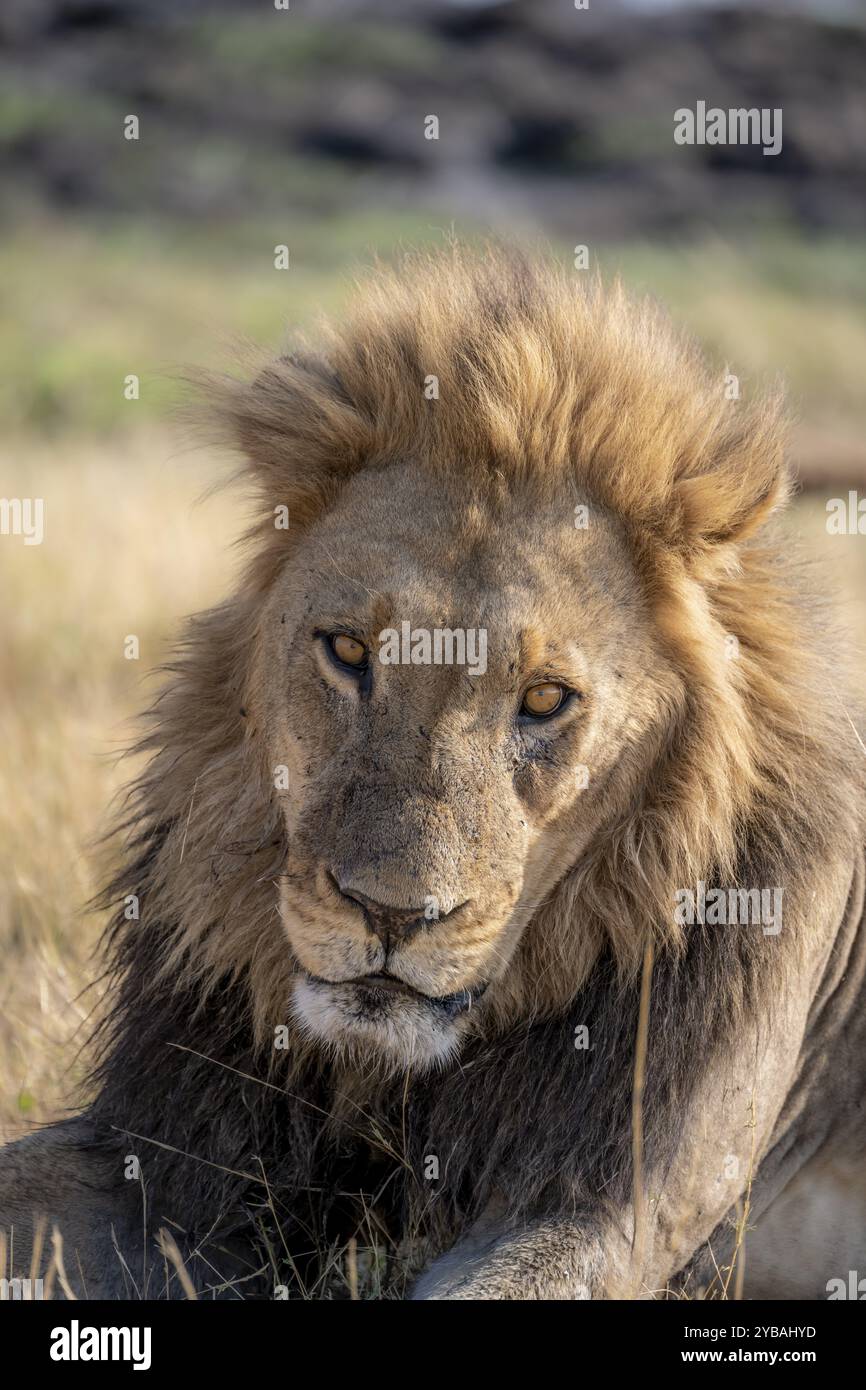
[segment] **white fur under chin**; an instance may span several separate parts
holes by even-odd
[[[456,1053],[459,1043],[459,1030],[449,1018],[439,1016],[420,1002],[399,995],[388,997],[372,1016],[361,1009],[357,992],[351,984],[326,984],[301,976],[296,983],[291,1004],[295,1018],[306,1033],[335,1051],[345,1052],[361,1060],[383,1059],[395,1069],[427,1070],[443,1066]]]

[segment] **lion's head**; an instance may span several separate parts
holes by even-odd
[[[156,751],[139,789],[138,851],[111,892],[138,893],[156,931],[120,936],[131,993],[176,976],[206,991],[241,982],[261,1047],[289,1022],[315,1052],[417,1069],[448,1061],[472,1033],[491,1037],[519,1020],[554,1016],[568,1007],[604,950],[623,976],[634,976],[650,941],[676,953],[685,935],[674,914],[674,891],[708,880],[735,882],[746,826],[752,862],[798,836],[819,835],[813,780],[827,756],[801,757],[804,739],[825,750],[828,730],[804,725],[801,612],[774,545],[757,533],[786,490],[776,404],[728,399],[724,382],[653,308],[564,271],[504,256],[451,253],[409,261],[371,281],[346,324],[262,369],[251,382],[211,381],[210,410],[242,448],[259,503],[252,560],[233,600],[196,620],[145,745]]]
[[[762,779],[748,717],[749,653],[729,659],[750,623],[732,604],[745,541],[779,499],[784,487],[775,411],[766,402],[744,408],[651,308],[571,277],[504,257],[416,259],[367,290],[353,318],[315,354],[301,351],[266,368],[251,385],[221,387],[216,402],[249,456],[266,501],[270,534],[256,561],[254,629],[245,672],[244,715],[285,839],[278,908],[295,969],[291,1009],[304,1030],[321,1042],[421,1066],[452,1057],[466,1031],[568,1000],[608,935],[627,969],[640,957],[643,927],[673,938],[669,888],[733,857],[735,822]],[[578,919],[550,906],[582,897]]]

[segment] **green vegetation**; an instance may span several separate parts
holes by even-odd
[[[446,47],[421,29],[360,20],[352,24],[350,40],[342,23],[327,24],[293,15],[290,23],[262,23],[260,14],[231,18],[221,13],[188,26],[184,40],[202,63],[207,63],[215,73],[225,72],[234,83],[249,75],[257,82],[271,74],[281,79],[292,73],[308,76],[317,69],[330,75],[340,71],[402,76],[428,76],[449,55]]]
[[[353,273],[378,255],[395,255],[401,245],[439,244],[451,228],[424,215],[371,210],[351,218],[320,219],[308,216],[263,222],[205,226],[186,222],[86,224],[42,221],[10,232],[0,244],[0,282],[4,287],[0,339],[0,409],[8,429],[99,434],[163,418],[178,392],[174,381],[184,366],[230,364],[233,343],[243,339],[274,347],[295,327],[309,325],[320,312],[338,309],[348,295]],[[600,259],[605,274],[620,274],[631,287],[655,295],[740,377],[743,390],[780,373],[787,381],[796,413],[809,436],[862,440],[866,415],[862,386],[866,361],[866,241],[809,239],[782,232],[736,245],[719,241],[672,247],[635,243],[607,248]],[[141,398],[131,403],[123,395],[123,378],[130,372],[141,377]],[[290,249],[290,270],[274,270],[273,247],[285,243]]]

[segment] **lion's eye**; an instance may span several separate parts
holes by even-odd
[[[341,664],[360,670],[366,666],[368,655],[367,648],[358,640],[345,633],[338,633],[330,636],[329,643],[331,650],[335,657]]]
[[[526,691],[521,708],[521,713],[536,718],[544,718],[556,712],[563,704],[568,693],[565,687],[557,683],[551,682],[542,682],[532,686]]]

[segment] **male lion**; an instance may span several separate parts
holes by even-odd
[[[116,990],[97,1036],[95,1097],[82,1115],[8,1146],[0,1162],[0,1220],[13,1232],[15,1266],[27,1272],[33,1230],[61,1229],[67,1281],[79,1295],[182,1297],[185,1275],[158,1235],[171,1229],[190,1279],[216,1296],[274,1296],[276,1285],[324,1296],[316,1259],[357,1239],[389,1250],[386,1292],[430,1299],[566,1299],[727,1292],[744,1235],[748,1296],[825,1298],[829,1281],[866,1268],[864,757],[819,633],[823,624],[782,544],[763,529],[787,488],[776,405],[726,400],[722,382],[651,308],[521,258],[448,252],[379,277],[320,350],[282,357],[250,383],[216,382],[211,407],[245,453],[260,506],[250,567],[232,600],[195,620],[143,741],[153,757],[134,793],[125,866],[105,895],[118,909],[108,945]]]

